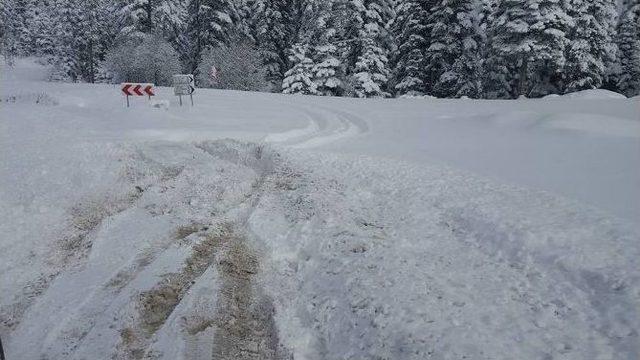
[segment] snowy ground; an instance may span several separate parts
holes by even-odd
[[[0,86],[0,335],[9,359],[454,359],[640,359],[640,100],[621,99],[601,91],[540,100],[508,101],[439,100],[417,99],[377,100],[335,99],[199,90],[194,108],[178,106],[169,89],[160,89],[158,98],[172,101],[169,109],[150,107],[145,99],[135,99],[127,110],[115,86],[47,83],[45,69],[24,60],[14,69],[3,68]]]

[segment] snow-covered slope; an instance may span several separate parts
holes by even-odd
[[[11,69],[3,68],[0,100],[0,333],[9,359],[161,358],[166,359],[283,358],[310,359],[459,359],[634,359],[640,357],[640,238],[637,225],[640,218],[640,106],[637,100],[570,97],[514,101],[436,100],[432,99],[358,100],[198,90],[195,107],[178,107],[170,89],[159,89],[158,98],[172,101],[169,109],[150,107],[145,99],[134,99],[128,110],[117,86],[45,83],[46,71],[28,60]]]

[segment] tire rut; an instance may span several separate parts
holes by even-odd
[[[146,158],[140,151],[131,155],[130,163],[125,164],[121,170],[120,178],[127,184],[129,189],[121,193],[113,193],[107,192],[94,196],[85,197],[69,208],[65,226],[55,241],[51,250],[52,255],[47,261],[50,267],[50,271],[43,273],[33,281],[25,285],[22,292],[14,303],[0,307],[0,330],[11,331],[16,329],[29,309],[40,296],[45,293],[54,280],[61,274],[66,271],[84,266],[93,245],[93,237],[96,232],[105,221],[134,207],[143,194],[149,187],[163,184],[174,179],[180,175],[182,168],[177,168],[155,163],[150,159]],[[151,170],[143,171],[137,170],[136,162],[148,165]]]
[[[216,328],[213,346],[213,359],[219,360],[234,359],[244,360],[259,359],[287,359],[286,350],[280,346],[274,318],[275,309],[270,299],[261,292],[256,285],[254,279],[259,270],[258,256],[247,246],[245,237],[237,237],[233,242],[229,243],[227,249],[222,253],[217,265],[221,277],[222,283],[216,321]]]
[[[135,325],[120,330],[121,340],[121,357],[125,359],[143,359],[153,336],[164,324],[198,278],[214,263],[217,253],[221,247],[235,237],[231,224],[222,224],[216,231],[200,234],[202,240],[193,246],[192,252],[185,262],[180,272],[166,275],[161,282],[151,289],[142,293],[138,296],[137,303],[139,316]],[[197,329],[187,329],[188,332],[197,332]]]
[[[217,308],[211,318],[185,325],[184,331],[191,337],[211,328],[215,329],[212,344],[212,358],[217,360],[232,359],[291,359],[286,350],[280,345],[274,317],[275,309],[270,298],[264,295],[255,282],[259,269],[259,257],[248,245],[246,236],[231,223],[222,224],[215,232],[199,235],[204,238],[196,245],[180,272],[166,275],[155,287],[140,294],[137,298],[138,316],[135,324],[120,330],[119,359],[138,359],[155,358],[156,354],[149,353],[152,339],[167,322],[174,311],[183,300],[191,288],[210,266],[215,266],[220,276],[220,283]]]

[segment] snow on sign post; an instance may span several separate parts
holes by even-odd
[[[194,75],[190,74],[181,74],[175,75],[173,77],[174,95],[179,96],[180,102],[180,106],[182,106],[182,96],[190,95],[191,103],[193,107],[193,94],[195,91],[195,84]]]
[[[147,96],[151,99],[151,96],[155,96],[154,90],[154,84],[148,83],[121,83],[121,89],[122,93],[126,96],[127,106],[129,108],[129,96]]]

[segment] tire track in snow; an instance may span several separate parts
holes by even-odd
[[[66,224],[51,250],[48,272],[32,283],[26,286],[22,298],[8,308],[0,309],[1,318],[13,321],[9,329],[20,333],[26,330],[20,328],[22,321],[32,322],[36,320],[30,312],[37,313],[48,307],[57,308],[57,300],[48,295],[48,291],[58,292],[71,281],[78,281],[91,272],[90,256],[96,239],[103,230],[103,226],[114,221],[122,214],[135,209],[147,190],[156,186],[162,186],[178,177],[183,171],[182,167],[165,166],[145,156],[141,151],[126,154],[126,163],[121,170],[120,180],[124,181],[124,186],[109,189],[96,194],[84,197],[68,210],[69,217]],[[87,335],[93,330],[97,320],[112,304],[124,288],[160,254],[171,244],[167,244],[154,252],[141,254],[124,270],[120,272],[101,287],[94,290],[89,290],[80,298],[72,299],[80,301],[77,306],[69,312],[50,315],[48,322],[41,322],[40,326],[47,330],[41,334],[46,337],[43,342],[45,348],[55,344],[64,351],[65,356],[74,353],[83,343]],[[29,349],[22,349],[24,356],[32,351],[38,351],[37,346]],[[37,336],[31,335],[32,341],[40,340]],[[75,321],[83,319],[80,326]]]
[[[0,309],[1,325],[10,330],[15,329],[20,323],[24,315],[35,301],[46,291],[57,276],[68,269],[82,265],[91,249],[92,245],[92,236],[104,221],[125,211],[135,205],[142,193],[142,189],[136,186],[136,189],[125,195],[114,199],[103,199],[99,200],[91,199],[86,199],[78,203],[71,208],[67,228],[57,241],[53,251],[54,255],[51,261],[51,269],[48,273],[42,274],[34,281],[24,287],[21,298],[7,307]]]
[[[291,130],[283,133],[271,134],[265,137],[264,141],[270,143],[280,143],[295,148],[313,148],[343,139],[360,135],[370,131],[366,121],[353,113],[324,106],[313,104],[309,104],[305,106],[299,105],[292,106],[299,109],[304,114],[308,121],[308,125],[304,128]]]
[[[209,337],[209,351],[201,352],[185,349],[185,358],[215,353],[217,358],[263,359],[288,358],[279,341],[274,318],[274,307],[254,279],[260,266],[260,255],[252,249],[249,240],[253,237],[247,223],[263,195],[265,180],[274,170],[277,154],[265,151],[263,145],[242,143],[234,141],[215,141],[189,146],[191,155],[185,157],[187,171],[170,172],[184,184],[202,184],[195,192],[210,189],[211,173],[194,171],[209,161],[200,151],[210,155],[217,165],[211,167],[223,180],[238,174],[247,177],[247,185],[229,193],[228,205],[223,212],[210,212],[205,208],[199,210],[179,196],[190,196],[189,192],[174,191],[175,183],[155,189],[171,177],[162,172],[156,181],[146,180],[140,171],[147,167],[162,168],[167,164],[149,158],[140,164],[143,168],[132,167],[130,175],[143,189],[139,198],[130,203],[128,208],[94,223],[97,234],[85,239],[91,243],[99,237],[102,242],[87,246],[87,255],[107,251],[100,258],[112,256],[104,244],[105,239],[123,237],[117,233],[131,225],[130,221],[144,215],[154,217],[146,205],[178,200],[185,207],[182,211],[190,218],[175,218],[185,224],[194,216],[205,215],[200,221],[178,228],[174,236],[161,241],[153,240],[153,248],[140,247],[137,253],[125,254],[128,259],[119,268],[105,265],[110,262],[89,257],[88,262],[74,271],[62,271],[63,275],[28,314],[28,321],[16,331],[17,339],[28,339],[36,345],[25,350],[25,359],[36,359],[45,354],[52,358],[84,358],[90,354],[111,354],[117,358],[128,359],[154,358],[157,354],[155,347],[159,335],[170,328],[177,329],[182,340]],[[210,295],[219,310],[195,314],[184,301],[195,284],[203,284],[201,278],[208,269],[217,270],[221,291]],[[88,289],[75,297],[63,291],[71,282]],[[31,332],[40,317],[52,309],[61,309],[38,325],[41,329]],[[163,226],[154,237],[164,237],[171,230]],[[101,227],[101,222],[114,217],[111,226]],[[141,214],[120,214],[130,208]],[[217,192],[213,192],[207,199],[215,199]],[[255,177],[249,178],[250,169],[255,171]],[[169,271],[161,272],[170,263]],[[68,307],[68,300],[77,305]],[[197,348],[206,343],[199,340]]]
[[[139,317],[134,325],[120,330],[121,342],[121,355],[128,359],[139,359],[144,357],[147,352],[151,339],[166,322],[174,310],[180,303],[190,289],[209,267],[213,264],[220,249],[227,243],[233,241],[236,237],[231,224],[221,224],[221,226],[213,231],[198,234],[201,240],[193,246],[190,256],[186,259],[180,272],[165,275],[163,279],[151,289],[139,294],[137,301],[139,309]],[[190,333],[194,334],[209,327],[210,323],[204,318],[202,323],[192,325],[186,330]]]
[[[217,266],[222,277],[219,307],[216,320],[216,328],[213,345],[213,359],[220,360],[270,359],[285,358],[279,351],[279,342],[275,322],[273,317],[275,311],[270,299],[263,295],[256,287],[254,279],[259,270],[259,263],[257,255],[247,246],[245,237],[239,237],[228,243],[228,247],[219,260]]]
[[[264,194],[266,177],[274,172],[275,162],[271,154],[266,153],[263,146],[258,145],[248,151],[252,155],[248,157],[212,142],[198,145],[201,150],[214,157],[221,158],[234,163],[252,168],[258,175],[246,200],[240,207],[240,211],[237,215],[235,236],[225,243],[216,264],[222,282],[219,297],[219,301],[215,319],[212,323],[215,327],[212,360],[289,359],[287,351],[281,346],[274,318],[275,309],[270,298],[266,296],[255,282],[260,266],[259,256],[250,246],[248,239],[249,228],[248,222]]]
[[[119,357],[127,359],[153,358],[158,355],[152,345],[160,331],[171,325],[168,320],[176,317],[172,315],[187,296],[191,289],[208,269],[215,267],[220,277],[220,292],[210,296],[217,299],[216,311],[203,316],[197,321],[182,325],[188,350],[182,355],[188,358],[200,358],[209,352],[216,359],[267,359],[286,358],[286,351],[281,349],[273,317],[274,307],[253,280],[259,268],[259,258],[248,243],[245,230],[247,222],[262,195],[265,178],[271,171],[272,161],[260,145],[242,143],[234,141],[196,143],[196,148],[214,158],[252,169],[257,175],[243,202],[233,205],[223,217],[229,220],[213,230],[207,229],[184,230],[187,234],[200,238],[179,272],[165,275],[153,288],[140,294],[137,299],[137,314],[132,324],[120,330]],[[202,341],[189,342],[213,327],[213,337],[210,343],[211,353],[202,348]]]

